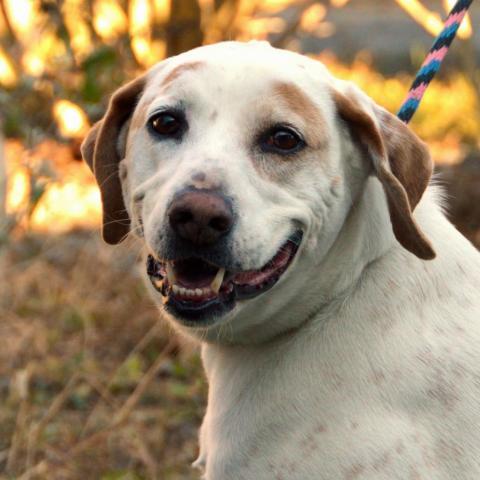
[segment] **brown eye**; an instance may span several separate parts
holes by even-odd
[[[291,153],[292,151],[296,151],[299,147],[303,146],[303,142],[299,135],[293,131],[289,129],[285,128],[277,128],[269,133],[266,137],[264,142],[264,146],[266,150],[275,151],[282,153]]]
[[[150,120],[150,124],[154,131],[164,136],[174,136],[178,134],[182,128],[183,124],[183,119],[180,118],[175,114],[168,112],[162,112],[164,113],[157,114]]]

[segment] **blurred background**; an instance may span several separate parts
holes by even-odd
[[[79,157],[79,144],[91,124],[103,115],[110,92],[159,60],[197,46],[223,40],[267,39],[276,46],[304,53],[324,61],[337,76],[354,80],[382,105],[396,113],[453,0],[381,0],[0,0],[0,479],[197,479],[188,466],[198,451],[196,435],[204,410],[207,391],[197,350],[174,335],[158,317],[135,268],[141,259],[140,248],[131,238],[115,248],[104,245],[99,236],[100,199],[92,176]],[[475,1],[439,76],[430,87],[411,126],[430,145],[436,164],[437,182],[445,186],[450,219],[474,243],[480,247],[479,59],[480,37],[474,28],[480,22],[480,7]]]

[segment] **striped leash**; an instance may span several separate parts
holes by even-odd
[[[438,71],[460,26],[465,15],[473,0],[458,0],[452,9],[447,18],[443,29],[435,41],[417,74],[411,86],[406,98],[397,115],[404,123],[408,123],[416,111],[425,92],[428,86]]]

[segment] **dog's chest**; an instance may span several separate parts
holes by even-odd
[[[425,337],[419,334],[417,342],[408,328],[391,326],[385,341],[378,340],[376,347],[371,333],[352,330],[351,335],[337,337],[338,342],[302,341],[260,353],[246,349],[227,355],[218,350],[204,355],[210,386],[209,403],[201,434],[201,449],[206,460],[207,480],[240,479],[330,480],[340,478],[398,479],[413,478],[445,479],[449,468],[444,465],[464,461],[454,457],[459,450],[448,443],[459,417],[469,414],[475,394],[463,380],[454,380],[455,372],[462,369],[454,350],[465,348],[445,335],[429,345],[424,343]],[[456,448],[469,438],[456,432]],[[453,468],[458,471],[465,467],[460,463]]]
[[[355,376],[332,363],[314,366],[315,357],[310,361],[296,362],[294,354],[289,362],[287,352],[258,357],[251,353],[240,362],[230,362],[225,358],[220,369],[211,371],[209,405],[202,429],[202,448],[206,448],[208,480],[229,479],[299,479],[337,478],[333,472],[344,471],[345,475],[366,468],[366,458],[378,468],[388,469],[385,460],[390,450],[406,448],[408,436],[414,434],[408,421],[389,414],[381,405],[380,390],[362,388],[362,381],[355,381]],[[371,439],[371,428],[380,428],[381,435]],[[370,378],[371,386],[382,381],[380,372],[377,378]],[[324,472],[327,476],[319,478],[318,471]],[[344,453],[339,459],[338,448]],[[369,451],[377,452],[372,458]]]

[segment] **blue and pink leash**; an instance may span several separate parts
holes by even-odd
[[[438,71],[461,24],[473,0],[459,0],[452,9],[447,18],[443,29],[435,41],[417,74],[411,86],[406,98],[397,115],[403,122],[408,123],[416,111],[425,92],[428,86]]]

